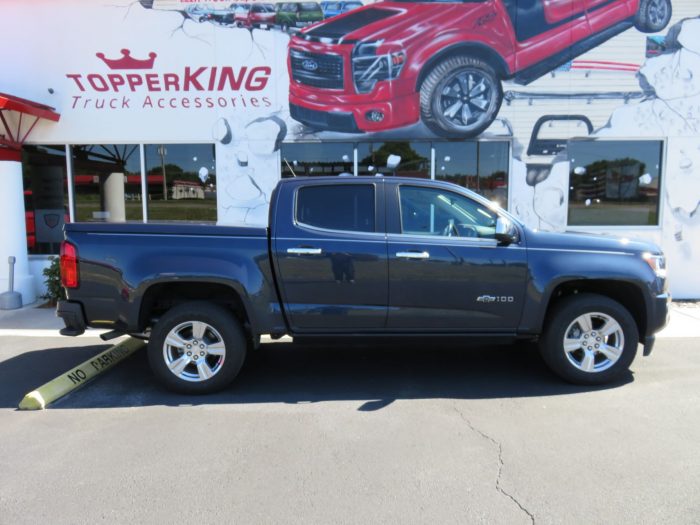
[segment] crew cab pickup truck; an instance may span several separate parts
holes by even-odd
[[[422,122],[435,134],[450,137],[473,137],[486,130],[498,114],[503,97],[501,80],[527,84],[633,26],[644,32],[659,32],[668,25],[672,12],[671,0],[387,0],[362,7],[305,28],[290,39],[288,67],[290,76],[289,107],[292,118],[313,129],[355,133],[387,130]]]
[[[269,228],[179,224],[132,224],[68,223],[59,262],[68,300],[58,303],[58,315],[65,321],[64,335],[80,335],[88,325],[148,339],[148,357],[155,376],[169,388],[186,393],[212,392],[229,384],[241,369],[247,352],[254,351],[261,333],[277,337],[288,334],[300,341],[348,338],[380,342],[395,337],[427,337],[434,342],[446,337],[505,341],[538,340],[544,360],[555,373],[573,383],[594,384],[610,381],[629,367],[641,341],[646,356],[651,350],[655,333],[665,325],[668,312],[664,256],[653,244],[606,236],[539,232],[527,228],[508,213],[471,191],[447,182],[394,177],[313,177],[281,180],[271,198]]]

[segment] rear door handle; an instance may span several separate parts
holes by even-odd
[[[322,248],[300,247],[296,247],[294,248],[288,248],[287,251],[288,254],[301,255],[322,255]]]
[[[422,260],[431,258],[429,252],[424,251],[420,252],[414,251],[402,251],[396,253],[396,257],[400,258],[415,259]]]

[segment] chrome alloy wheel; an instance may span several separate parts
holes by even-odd
[[[465,132],[478,127],[489,117],[493,110],[492,106],[497,102],[497,88],[490,77],[477,69],[467,68],[455,72],[446,79],[440,92],[438,112],[442,120],[446,122],[452,128]]]
[[[662,26],[664,22],[668,16],[668,4],[667,0],[649,0],[647,11],[649,19],[650,24],[655,27],[658,26]]]
[[[163,358],[170,371],[179,378],[191,382],[201,382],[209,379],[218,373],[222,368],[226,353],[226,348],[222,337],[218,331],[209,324],[199,321],[187,321],[176,326],[169,332],[163,345]]]
[[[618,361],[624,349],[624,335],[622,327],[614,318],[607,314],[599,312],[590,312],[577,317],[566,329],[563,341],[563,348],[569,362],[578,369],[584,372],[591,373],[601,372],[610,368]]]

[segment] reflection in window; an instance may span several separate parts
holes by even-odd
[[[69,221],[65,150],[65,146],[24,146],[22,153],[23,185],[28,254],[58,254],[60,243],[63,238],[63,225]]]
[[[402,233],[407,234],[478,238],[495,238],[496,213],[473,200],[453,192],[422,187],[401,186],[399,191],[400,197]]]
[[[145,156],[148,204],[148,221],[217,221],[217,215],[215,161],[214,144],[168,144],[166,145],[145,145]]]
[[[431,156],[430,143],[420,142],[387,142],[383,143],[361,143],[357,144],[358,156],[358,175],[367,175],[371,176],[380,174],[386,176],[398,176],[420,178],[430,178],[430,163]]]
[[[140,156],[138,145],[77,145],[71,147],[73,166],[73,179],[75,198],[75,221],[90,221],[123,222],[127,220],[142,220]]]
[[[281,153],[281,169],[282,179],[296,176],[322,176],[353,175],[353,143],[334,143],[328,142],[323,144],[317,143],[288,143],[282,144]]]
[[[301,223],[321,228],[336,230],[370,232],[375,232],[375,207],[374,186],[369,184],[349,184],[347,185],[319,186],[309,186],[300,188],[297,197],[296,219]]]
[[[567,147],[571,167],[570,178],[568,218],[568,225],[658,225],[659,195],[662,147],[662,141],[571,141]]]
[[[509,143],[504,141],[482,142],[471,141],[469,142],[437,142],[432,144],[435,149],[435,173],[436,179],[449,181],[474,191],[495,202],[505,209],[507,205],[509,154]]]

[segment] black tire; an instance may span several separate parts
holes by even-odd
[[[640,0],[639,8],[634,18],[635,27],[640,31],[646,33],[656,33],[661,31],[666,28],[672,16],[672,7],[671,0]]]
[[[477,136],[489,127],[498,114],[503,98],[502,86],[499,78],[492,67],[482,59],[466,56],[453,56],[438,63],[427,75],[420,88],[420,109],[422,122],[437,135],[452,138],[468,138]],[[451,116],[446,115],[446,109],[462,104]],[[479,86],[482,81],[484,86],[484,91],[474,93],[474,89]],[[459,87],[463,97],[456,96],[455,87]],[[455,95],[448,95],[443,92],[450,86],[454,87],[449,91]],[[487,93],[482,98],[481,93]],[[464,93],[465,86],[468,92]],[[473,86],[468,86],[473,81]]]
[[[539,346],[541,355],[548,366],[554,373],[570,383],[585,385],[594,385],[608,383],[627,371],[636,355],[639,338],[637,325],[628,310],[617,302],[604,296],[593,294],[576,294],[563,299],[553,306],[553,310],[546,320]],[[601,329],[606,317],[613,319],[620,330],[608,337],[595,330]],[[579,339],[584,342],[584,334],[586,343],[578,349],[566,351],[564,345],[566,335],[570,341]],[[580,317],[590,315],[593,331],[583,331],[577,321]],[[588,355],[594,355],[593,364],[598,370],[584,371],[585,363],[591,365]],[[619,354],[615,361],[609,358],[608,353],[612,350]],[[596,350],[596,344],[600,344],[607,350]]]
[[[153,328],[148,345],[148,357],[151,369],[158,380],[168,389],[182,394],[205,394],[218,391],[229,385],[238,374],[245,360],[248,342],[240,323],[232,313],[224,308],[208,302],[198,301],[183,304],[168,310],[159,320]],[[194,346],[197,350],[192,357],[184,358],[189,348],[190,354],[193,348],[167,345],[166,340],[173,330],[183,327],[177,334],[178,340]],[[189,333],[187,323],[202,323],[209,325],[200,341],[195,341],[194,325]],[[179,358],[190,361],[179,375],[168,366],[169,361],[173,366]],[[206,374],[201,373],[197,363],[208,366],[210,372],[214,371],[211,377],[206,378]],[[212,352],[221,352],[219,341],[224,345],[224,355],[208,354],[210,344]],[[200,349],[204,357],[199,357],[200,345],[205,345]]]

